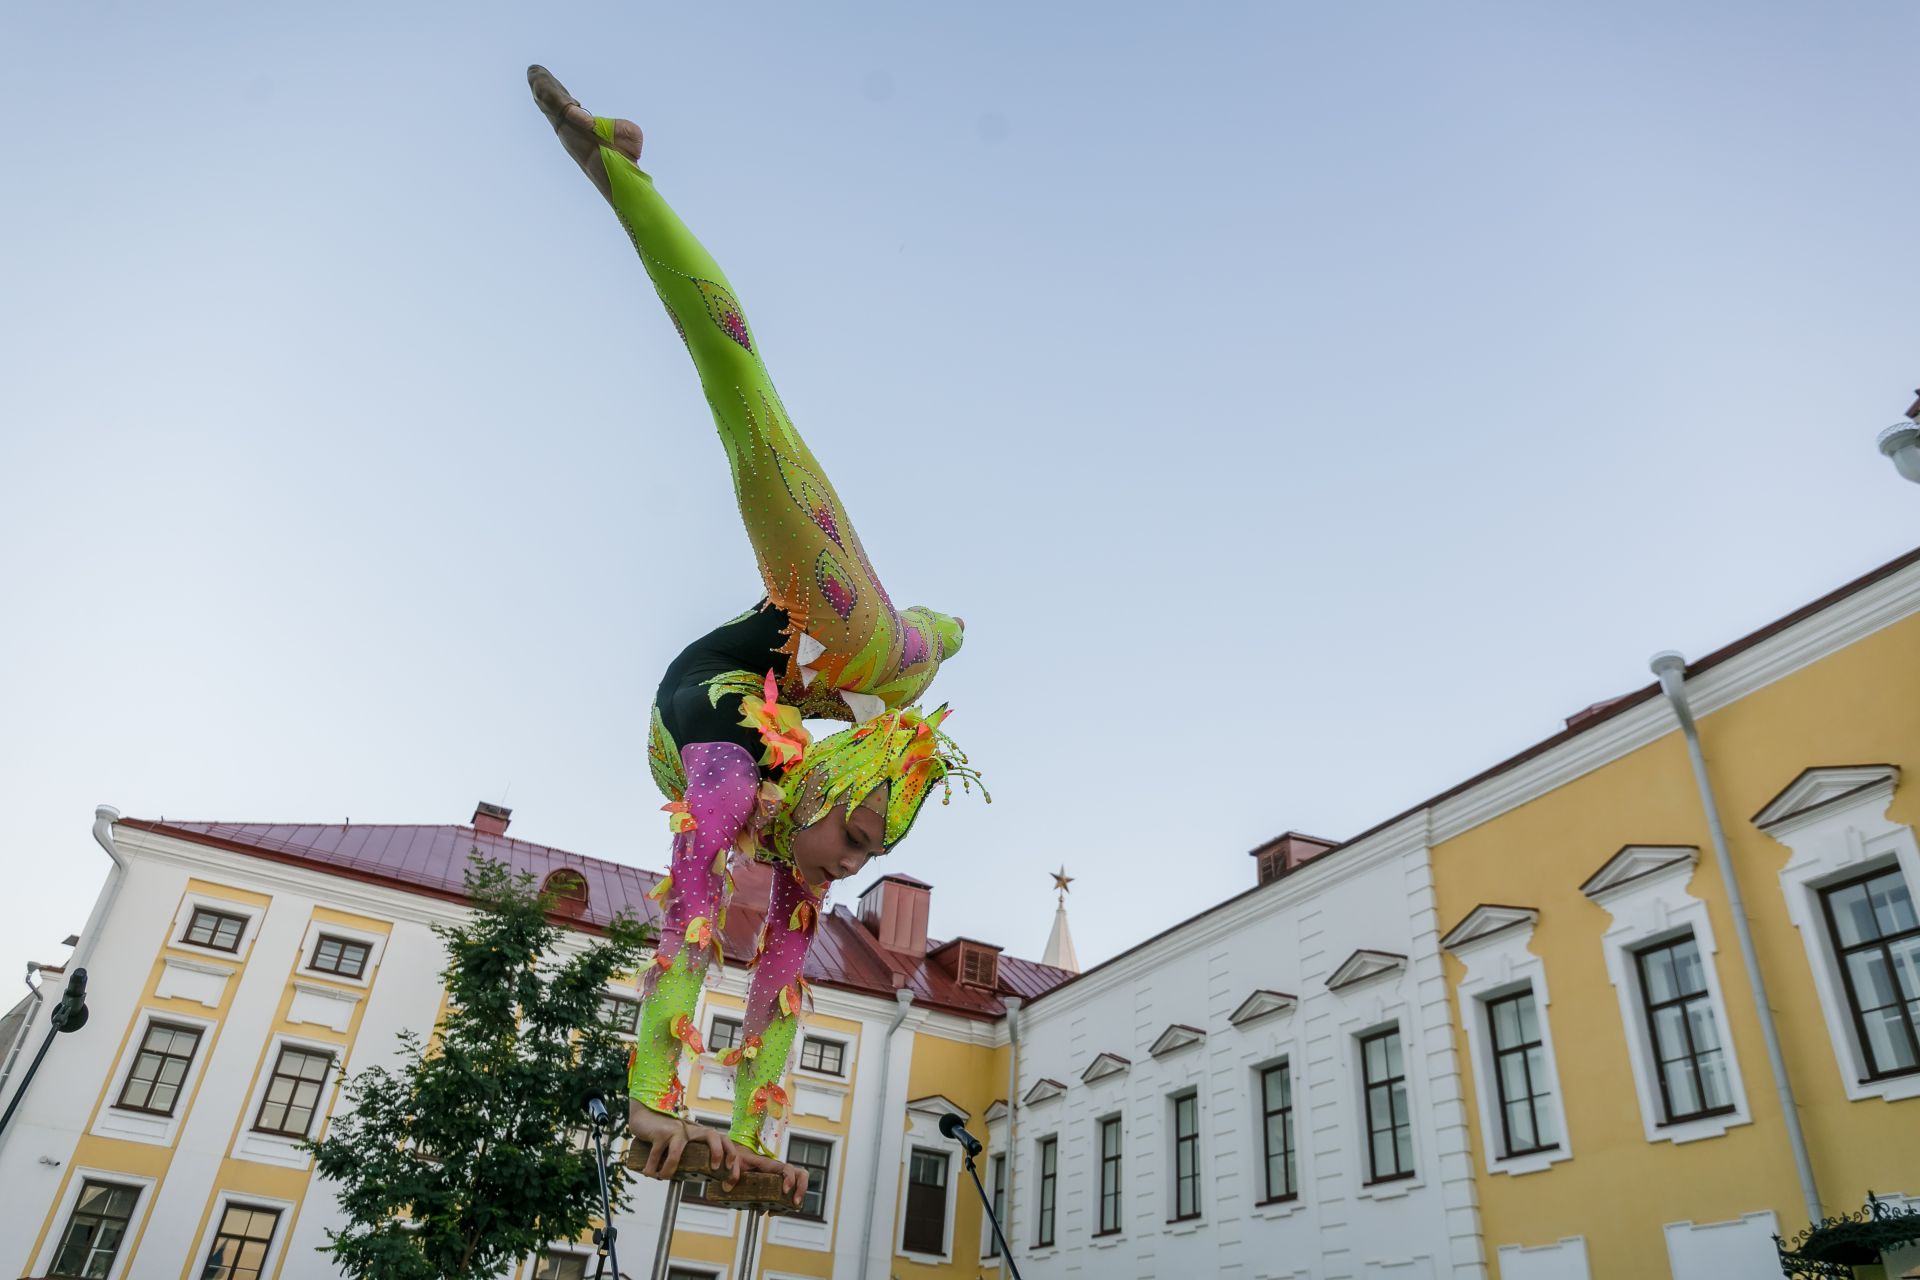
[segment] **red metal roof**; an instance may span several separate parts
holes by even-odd
[[[471,850],[541,880],[562,867],[580,873],[588,887],[587,910],[567,921],[600,932],[621,912],[651,924],[660,921],[660,907],[645,895],[659,882],[659,873],[458,825],[321,825],[154,821],[128,818],[120,825],[459,903],[466,902],[463,879]],[[885,949],[845,906],[823,912],[805,971],[814,984],[889,998],[902,986],[913,991],[917,1004],[991,1021],[1005,1013],[1000,994],[961,984],[932,954],[939,944],[929,941],[929,955],[915,960]],[[736,868],[736,893],[728,912],[723,942],[728,957],[753,955],[773,869],[759,863]],[[999,964],[1000,991],[1030,999],[1071,979],[1071,972],[1003,955]]]

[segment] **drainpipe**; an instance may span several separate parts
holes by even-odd
[[[1019,1014],[1023,1005],[1022,998],[1010,995],[1003,998],[1008,1024],[1009,1046],[1007,1086],[1007,1128],[1005,1220],[1001,1227],[1010,1255],[1017,1239],[1014,1223],[1017,1200],[1014,1189],[1017,1145],[1015,1125],[1019,1103],[1017,1093],[1017,1076],[1019,1029]]]
[[[1751,928],[1702,751],[1698,730],[1684,689],[1686,661],[1677,651],[1662,651],[1649,663],[1674,711],[1686,741],[1700,799],[1706,817],[1720,875],[1727,892],[1729,908],[1753,996],[1810,1224],[1820,1222],[1823,1210],[1791,1082],[1751,932]]]
[[[85,967],[95,947],[104,922],[115,900],[126,871],[125,857],[117,849],[112,840],[112,826],[121,816],[118,810],[102,804],[96,810],[93,834],[113,863],[105,886],[81,934],[81,941],[65,965],[67,973]],[[4,1089],[14,1070],[21,1049],[31,1029],[43,999],[40,989],[32,983],[32,975],[41,966],[29,963],[28,982],[34,1003],[20,1027],[15,1041],[0,1072],[0,1097],[4,1097]],[[0,1144],[4,1144],[7,1135],[0,1133]]]
[[[895,992],[897,1011],[888,1026],[882,1042],[882,1065],[873,1141],[870,1158],[870,1190],[865,1204],[861,1237],[862,1245],[858,1270],[858,1280],[867,1280],[871,1258],[871,1245],[876,1203],[880,1197],[880,1166],[888,1120],[888,1088],[890,1081],[891,1045],[893,1037],[908,1015],[914,996],[912,990],[901,988]]]

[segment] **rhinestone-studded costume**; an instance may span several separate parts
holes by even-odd
[[[657,193],[650,177],[616,148],[601,145],[608,195],[699,372],[731,467],[735,495],[756,556],[765,595],[759,605],[695,641],[672,662],[655,698],[648,753],[674,832],[670,875],[657,889],[664,911],[660,944],[641,984],[645,999],[629,1073],[630,1096],[655,1109],[676,1114],[685,1108],[679,1069],[683,1049],[705,1052],[694,1017],[699,992],[712,965],[724,962],[720,938],[731,888],[728,859],[747,855],[776,864],[767,916],[753,964],[742,1042],[719,1059],[736,1072],[732,1138],[766,1154],[774,1147],[765,1125],[785,1114],[784,1072],[808,990],[801,970],[825,900],[808,887],[791,857],[792,835],[838,811],[841,819],[884,789],[885,848],[903,839],[934,783],[975,777],[940,726],[945,709],[924,715],[910,706],[962,641],[958,620],[924,608],[896,609],[882,586],[843,505],[780,402],[738,299],[717,265]],[[803,716],[851,721],[854,726],[814,743],[801,724]],[[613,122],[597,118],[594,131],[604,143],[613,139]]]

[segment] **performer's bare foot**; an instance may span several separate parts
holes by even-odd
[[[631,161],[639,161],[644,140],[641,128],[628,119],[614,120],[612,141],[602,140],[594,131],[594,115],[584,108],[548,70],[536,64],[528,67],[528,81],[537,105],[549,121],[569,154],[605,196],[609,194],[605,169],[600,157],[600,147],[610,146]]]

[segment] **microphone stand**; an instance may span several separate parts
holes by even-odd
[[[975,1184],[983,1204],[983,1208],[991,1224],[1003,1258],[1010,1273],[1010,1280],[1021,1280],[1020,1274],[976,1167],[972,1150],[962,1143],[965,1166]]]
[[[604,1225],[593,1230],[591,1240],[597,1246],[598,1264],[594,1273],[594,1280],[601,1280],[610,1265],[616,1280],[621,1275],[615,1250],[617,1229],[613,1224],[609,1185],[607,1132],[612,1119],[602,1099],[597,1094],[588,1097],[586,1104],[593,1135]]]

